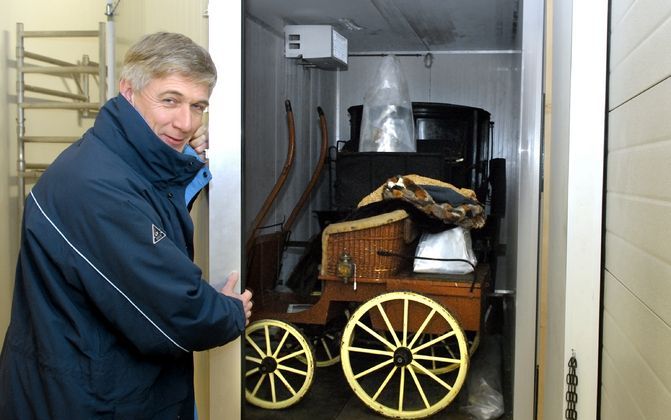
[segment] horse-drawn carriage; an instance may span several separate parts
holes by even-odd
[[[363,199],[345,219],[326,226],[320,236],[321,254],[317,287],[309,294],[282,293],[262,285],[258,277],[251,283],[256,287],[253,318],[245,333],[245,392],[248,403],[267,409],[286,408],[300,401],[310,389],[319,367],[340,363],[349,385],[362,402],[372,409],[389,417],[416,418],[429,416],[445,408],[452,402],[463,386],[469,367],[470,354],[475,350],[483,323],[483,303],[490,280],[490,269],[487,263],[476,264],[467,274],[421,273],[413,271],[415,252],[420,235],[427,227],[427,218],[445,227],[462,226],[467,229],[483,227],[486,209],[476,200],[472,190],[455,188],[441,180],[411,175],[390,179]],[[248,268],[256,276],[263,276],[258,257]],[[446,192],[459,200],[436,201],[431,196]],[[322,135],[326,136],[325,123],[321,111]],[[278,235],[285,240],[287,236],[285,232]],[[281,247],[273,244],[276,254]]]

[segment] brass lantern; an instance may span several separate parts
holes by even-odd
[[[344,252],[340,256],[336,268],[336,276],[340,279],[346,284],[350,278],[351,279],[354,277],[355,265],[350,255]]]

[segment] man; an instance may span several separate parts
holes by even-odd
[[[201,271],[193,262],[193,226],[186,207],[207,174],[196,154],[205,148],[201,132],[196,135],[217,77],[209,53],[180,34],[160,33],[147,36],[128,50],[121,75],[120,95],[105,103],[93,126],[79,141],[66,149],[41,177],[26,200],[11,319],[0,358],[0,419],[89,419],[106,418],[139,419],[186,419],[194,417],[193,372],[192,352],[218,347],[241,335],[251,313],[251,292],[234,293],[237,275],[232,275],[220,293],[203,281]],[[197,152],[183,153],[191,139]]]

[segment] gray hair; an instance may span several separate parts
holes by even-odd
[[[152,34],[146,35],[130,48],[125,55],[120,78],[129,82],[135,90],[141,90],[153,79],[166,77],[170,75],[177,74],[185,77],[196,83],[207,85],[211,94],[216,82],[217,75],[215,66],[207,50],[198,45],[186,36],[178,33],[159,32]]]

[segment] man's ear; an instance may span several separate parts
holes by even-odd
[[[128,80],[122,79],[121,79],[119,83],[119,91],[122,96],[127,99],[129,103],[133,104],[133,89],[131,84]]]

